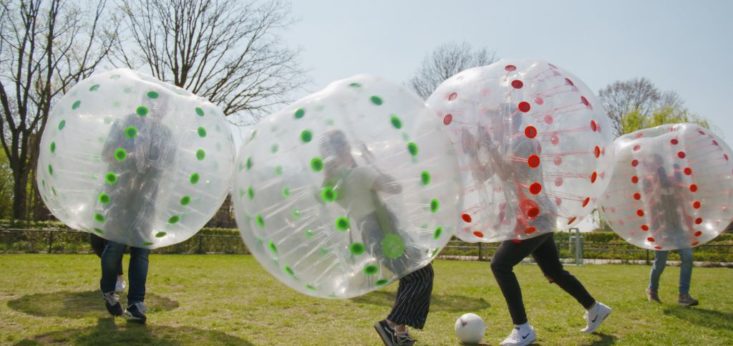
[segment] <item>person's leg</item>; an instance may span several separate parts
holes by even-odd
[[[122,256],[126,245],[108,241],[102,253],[101,258],[102,277],[100,281],[100,288],[103,294],[104,293],[114,292]]]
[[[430,301],[433,286],[434,272],[431,264],[428,265],[400,279],[395,302],[387,319],[397,325],[407,325],[419,329],[423,329],[429,311]]]
[[[668,255],[668,251],[656,251],[654,261],[650,273],[649,291],[656,294],[658,291],[660,278],[665,268],[667,260]]]
[[[564,269],[562,264],[559,259],[559,254],[551,232],[551,236],[536,248],[532,254],[537,263],[544,274],[550,281],[555,283],[565,291],[576,299],[585,309],[589,309],[595,304],[595,300],[578,279]]]
[[[693,264],[693,260],[692,249],[680,249],[679,253],[681,261],[680,269],[679,286],[679,295],[688,295],[689,293],[692,271]]]
[[[521,290],[516,276],[513,272],[513,267],[534,251],[536,247],[553,234],[544,234],[537,237],[517,242],[511,241],[506,241],[502,242],[491,261],[491,269],[506,301],[512,320],[515,325],[520,325],[526,323],[527,319],[522,297]]]
[[[128,298],[128,306],[138,302],[144,302],[146,290],[146,280],[148,271],[150,250],[142,248],[130,247],[130,264],[128,270],[129,287]]]
[[[92,233],[90,233],[90,244],[94,252],[97,256],[101,258],[103,252],[107,242],[105,239],[98,236]]]

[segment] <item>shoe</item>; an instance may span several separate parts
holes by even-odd
[[[679,305],[687,307],[691,306],[695,306],[699,304],[699,301],[693,298],[688,294],[680,294],[679,296],[678,303]]]
[[[397,333],[389,324],[386,320],[383,320],[378,322],[373,326],[386,346],[410,346],[414,345],[416,341],[406,332],[404,333]]]
[[[659,298],[657,291],[654,291],[649,288],[647,288],[646,293],[648,301],[653,302],[661,303],[661,301]]]
[[[126,284],[123,277],[124,276],[118,275],[115,287],[115,292],[120,293],[124,292],[125,288],[126,288]]]
[[[113,316],[119,316],[123,315],[124,311],[119,301],[119,296],[114,292],[108,292],[103,294],[105,302],[105,306],[108,312]]]
[[[147,309],[143,303],[144,302],[137,302],[128,306],[126,313],[125,311],[125,316],[130,322],[134,322],[138,323],[145,324],[146,320],[146,316],[145,313]]]
[[[523,346],[528,345],[536,341],[536,334],[533,328],[528,324],[520,326],[516,326],[509,335],[502,341],[500,345],[507,346]]]
[[[591,308],[587,310],[584,317],[588,325],[580,331],[587,333],[591,333],[595,331],[600,325],[610,314],[612,310],[611,308],[600,302],[596,302]]]

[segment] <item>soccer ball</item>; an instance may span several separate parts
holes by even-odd
[[[455,326],[456,335],[463,343],[470,344],[476,344],[480,343],[487,327],[481,317],[473,313],[466,313],[457,319]]]

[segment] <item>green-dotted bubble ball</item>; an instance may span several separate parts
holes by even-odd
[[[451,77],[439,85],[427,101],[433,116],[439,120],[454,146],[462,168],[465,196],[464,207],[460,214],[462,226],[455,235],[466,242],[491,242],[527,239],[559,229],[567,229],[576,225],[594,210],[598,198],[609,182],[610,175],[606,150],[613,138],[613,130],[603,105],[594,94],[578,77],[548,62],[537,60],[510,60],[504,59],[490,65],[467,69]]]
[[[187,91],[126,68],[96,74],[78,83],[53,106],[41,140],[42,145],[38,161],[37,180],[42,198],[53,214],[71,228],[94,233],[108,240],[136,247],[157,248],[181,242],[193,236],[212,217],[226,197],[234,167],[235,149],[231,133],[212,130],[217,127],[227,128],[223,113],[217,107]]]
[[[405,88],[376,77],[360,75],[332,83],[323,90],[306,97],[263,119],[255,127],[254,132],[259,134],[244,139],[235,165],[243,170],[235,175],[233,191],[242,191],[233,197],[237,222],[247,247],[270,273],[289,286],[307,295],[336,298],[350,298],[375,290],[428,264],[452,236],[460,222],[458,217],[462,200],[459,167],[447,135],[442,130],[442,123],[432,116],[422,100]]]

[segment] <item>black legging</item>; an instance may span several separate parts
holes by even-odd
[[[97,256],[101,258],[106,245],[108,241],[105,239],[98,236],[94,234],[90,233],[90,243],[93,250]],[[123,275],[122,257],[120,258],[119,269],[118,275]]]
[[[572,275],[564,269],[559,259],[559,255],[554,240],[553,233],[547,233],[536,237],[518,242],[512,241],[505,241],[501,243],[494,256],[491,263],[491,269],[504,296],[514,324],[517,325],[526,323],[527,319],[519,284],[513,271],[513,267],[531,254],[545,275],[550,281],[555,283],[572,296],[586,309],[594,306],[595,300],[579,281]]]

